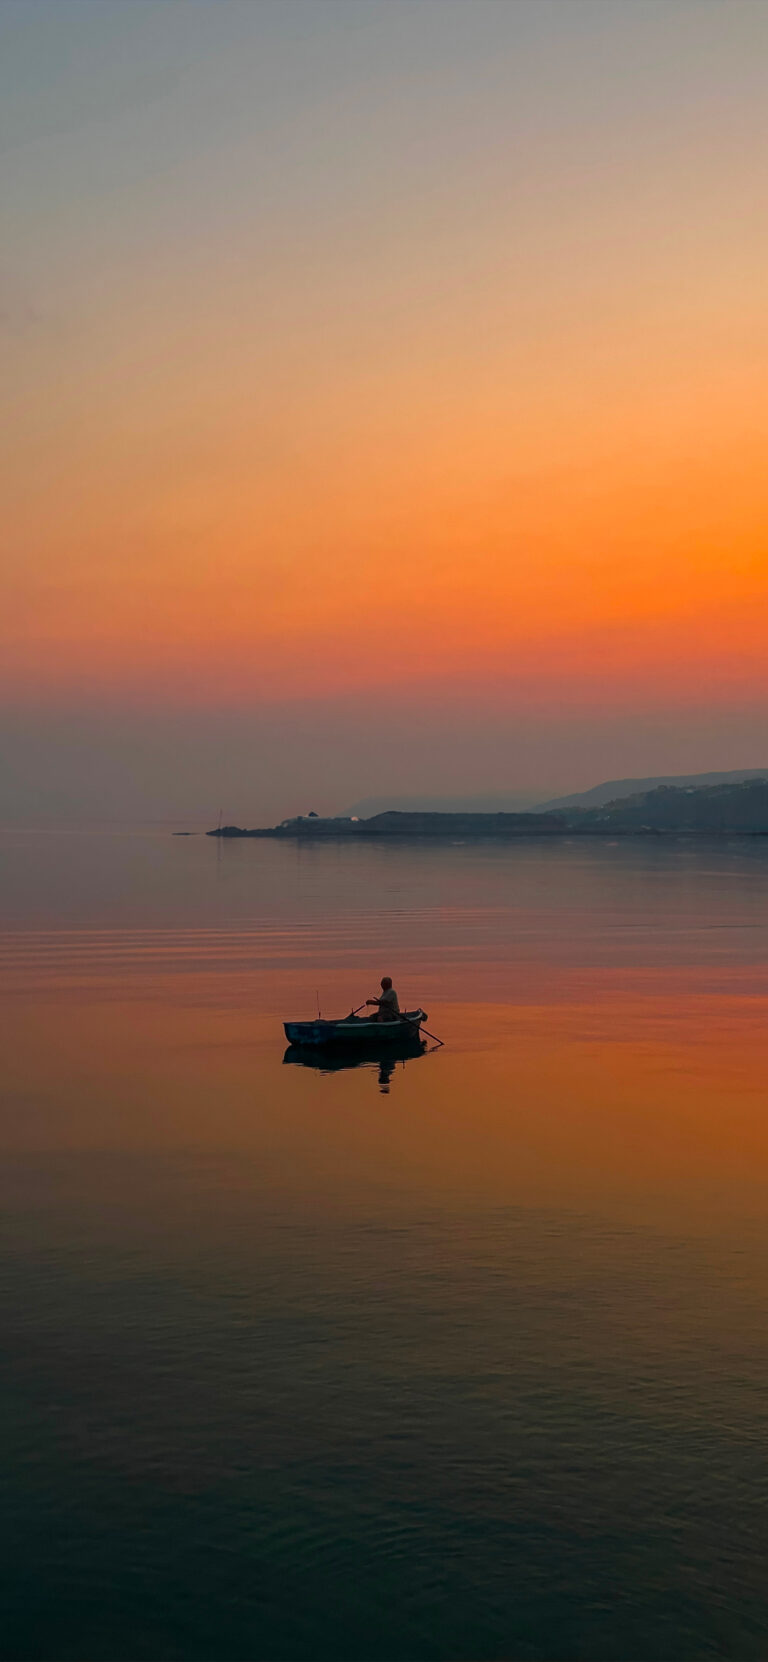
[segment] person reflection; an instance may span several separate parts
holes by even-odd
[[[390,1083],[395,1067],[395,1061],[390,1058],[380,1060],[378,1079],[381,1094],[389,1094],[390,1090]]]

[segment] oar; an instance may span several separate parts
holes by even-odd
[[[444,1042],[424,1027],[417,1023],[413,1022],[400,1012],[399,1019],[402,1021],[418,1034],[423,1032],[439,1046],[444,1046]]]
[[[351,1012],[350,1011],[350,1016],[353,1016],[359,1013],[366,1005],[368,1001],[364,1001],[361,1005]]]

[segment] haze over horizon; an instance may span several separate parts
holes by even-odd
[[[266,822],[297,811],[339,812],[358,798],[527,791],[553,797],[613,778],[757,767],[765,753],[768,568],[765,551],[768,232],[758,206],[768,186],[767,9],[737,0],[724,7],[705,0],[517,0],[367,0],[262,3],[12,0],[0,10],[0,133],[5,165],[5,251],[0,273],[7,565],[3,612],[0,817],[4,822],[110,816]]]

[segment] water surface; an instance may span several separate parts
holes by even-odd
[[[103,831],[2,834],[3,1006],[1,1311],[6,1577],[3,1654],[20,1658],[496,1658],[764,1658],[768,1644],[765,1544],[768,1323],[768,855],[759,840],[387,847],[236,843]],[[283,1018],[343,1013],[372,991],[391,972],[403,1002],[424,1005],[445,1047],[398,1066],[386,1084],[375,1066],[331,1073],[284,1065]]]

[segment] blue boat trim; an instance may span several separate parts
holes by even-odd
[[[285,1035],[290,1044],[316,1047],[333,1046],[353,1047],[363,1045],[377,1046],[407,1042],[419,1036],[420,1027],[428,1018],[426,1012],[419,1009],[405,1012],[395,1021],[380,1022],[354,1016],[332,1020],[317,1019],[307,1022],[284,1022]]]

